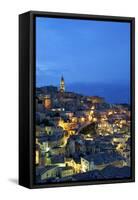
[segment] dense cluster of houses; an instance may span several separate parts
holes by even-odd
[[[36,161],[36,180],[38,183],[49,182],[57,182],[71,180],[84,180],[89,179],[88,176],[92,179],[96,179],[107,178],[112,175],[111,179],[121,177],[121,171],[123,177],[128,177],[130,174],[131,160],[131,132],[130,109],[129,105],[125,104],[108,104],[103,98],[95,96],[89,97],[90,96],[85,96],[71,92],[65,92],[62,84],[62,90],[60,91],[55,86],[48,86],[36,89]],[[107,170],[110,166],[109,175]]]

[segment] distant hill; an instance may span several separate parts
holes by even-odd
[[[111,84],[104,84],[92,83],[88,84],[80,83],[72,83],[70,84],[66,84],[66,90],[70,91],[74,91],[81,94],[91,96],[100,96],[104,97],[107,102],[112,103],[129,103],[130,101],[130,97],[129,86],[126,85],[122,83],[122,85],[117,84],[119,83]]]

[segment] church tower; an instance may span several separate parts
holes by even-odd
[[[60,92],[65,92],[65,84],[63,76],[62,75],[60,82]]]

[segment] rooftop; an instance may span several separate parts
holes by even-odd
[[[36,176],[37,176],[41,175],[47,171],[58,167],[55,165],[50,165],[48,166],[44,166],[46,167],[40,166],[39,165],[36,169]]]
[[[118,160],[124,160],[124,158],[122,156],[115,152],[111,153],[105,152],[104,153],[100,153],[89,155],[82,157],[83,158],[89,161],[89,162],[93,162],[92,161],[97,165],[103,164],[107,164]]]

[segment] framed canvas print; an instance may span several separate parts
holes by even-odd
[[[29,188],[34,188],[66,186],[96,184],[133,182],[135,179],[135,131],[134,129],[135,83],[134,67],[135,63],[135,19],[130,17],[120,17],[76,14],[44,12],[30,11],[19,16],[19,184]]]

